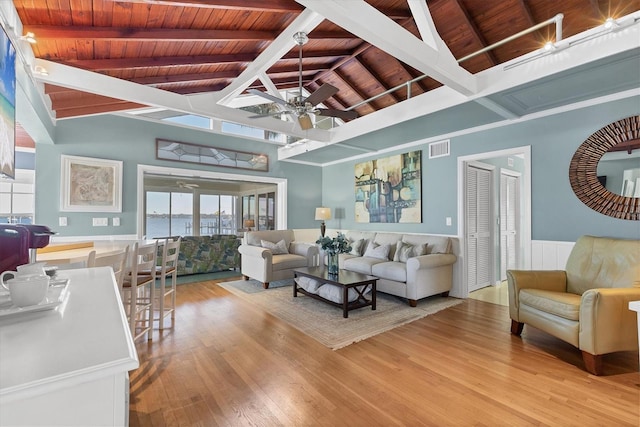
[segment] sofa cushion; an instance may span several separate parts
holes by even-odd
[[[303,267],[307,267],[307,259],[303,256],[292,254],[283,254],[281,255],[274,255],[272,258],[272,271],[277,271],[296,268]]]
[[[374,242],[370,242],[363,256],[368,257],[375,258],[383,260],[389,260],[390,244],[384,244],[380,245]]]
[[[426,243],[418,244],[414,245],[398,241],[396,245],[396,248],[394,256],[393,261],[406,262],[409,258],[424,255],[427,253],[427,249],[428,245]]]
[[[544,312],[548,313],[570,320],[578,321],[579,319],[581,296],[576,294],[536,289],[520,289],[519,298],[520,303]]]
[[[385,262],[373,265],[372,268],[372,275],[384,279],[391,280],[399,282],[406,282],[406,264],[403,262],[394,262]]]
[[[360,273],[372,275],[372,267],[373,265],[386,262],[387,261],[376,258],[366,257],[352,257],[354,258],[345,259],[341,267],[341,268]]]
[[[274,255],[283,254],[288,254],[289,252],[287,246],[288,246],[285,241],[284,238],[276,243],[264,240],[261,240],[261,245],[262,247],[270,250]]]

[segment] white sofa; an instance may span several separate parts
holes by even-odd
[[[363,241],[361,252],[340,254],[340,268],[375,276],[379,278],[376,289],[378,291],[406,298],[411,306],[415,307],[419,299],[438,294],[447,296],[453,285],[453,266],[457,258],[452,252],[452,241],[450,237],[442,236],[395,233],[347,231],[345,235],[354,246],[357,241]],[[394,261],[398,242],[416,247],[426,244],[426,254],[418,256],[411,256],[404,262],[400,260]],[[389,254],[383,259],[364,255],[370,242],[381,247],[388,244]],[[327,258],[323,255],[324,263]]]
[[[313,266],[318,264],[319,251],[317,246],[313,243],[296,242],[294,230],[267,230],[262,231],[245,232],[242,244],[237,248],[241,255],[241,272],[245,280],[252,278],[263,283],[263,288],[268,289],[270,281],[294,278],[293,269]],[[286,253],[277,254],[278,250],[264,247],[263,242],[267,246],[273,246],[282,241]]]

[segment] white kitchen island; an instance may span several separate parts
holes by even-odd
[[[109,267],[58,271],[58,277],[70,279],[64,301],[55,309],[0,317],[0,426],[124,426],[128,424],[129,371],[137,368],[139,363],[113,273]]]

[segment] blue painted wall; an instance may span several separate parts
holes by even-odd
[[[37,143],[36,156],[37,171],[36,178],[36,223],[50,226],[62,236],[119,235],[136,234],[137,212],[137,165],[141,164],[186,169],[195,169],[242,175],[268,176],[288,179],[288,227],[293,228],[311,228],[317,226],[313,218],[315,206],[321,206],[321,168],[276,161],[278,147],[240,138],[122,117],[106,115],[79,119],[58,121],[54,145]],[[118,160],[123,160],[123,213],[90,213],[60,212],[60,154]],[[155,159],[155,138],[160,138],[246,151],[260,152],[268,155],[270,164],[268,173],[168,161]],[[92,227],[92,217],[108,217],[110,225],[112,217],[120,217],[122,226]],[[58,227],[58,216],[67,216],[68,227]]]
[[[633,97],[559,114],[451,138],[451,156],[429,160],[426,153],[429,147],[425,144],[382,156],[378,155],[369,158],[375,158],[418,149],[423,149],[422,167],[423,171],[423,224],[364,224],[355,222],[353,187],[355,163],[369,159],[360,159],[330,166],[323,168],[323,201],[325,205],[334,209],[344,209],[344,218],[328,220],[327,226],[333,228],[449,234],[457,235],[457,157],[523,146],[531,146],[532,178],[532,240],[575,241],[580,235],[587,234],[640,239],[640,222],[616,219],[601,214],[585,206],[574,194],[568,180],[569,163],[575,151],[588,136],[602,127],[616,120],[640,113],[640,97]],[[382,130],[385,136],[396,138],[398,146],[416,140],[412,122]],[[445,220],[448,216],[454,219],[451,227],[445,226]],[[358,138],[378,138],[375,133]]]

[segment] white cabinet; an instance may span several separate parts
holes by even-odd
[[[115,281],[109,267],[60,271],[59,275],[70,279],[67,300],[55,310],[36,312],[0,319],[0,425],[59,426],[124,426],[128,424],[128,372],[138,367],[139,363]]]

